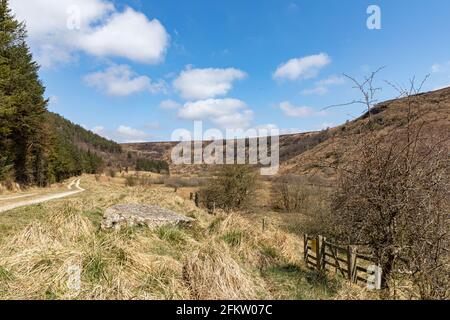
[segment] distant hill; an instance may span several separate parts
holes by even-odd
[[[363,137],[367,130],[372,130],[383,132],[395,127],[405,126],[407,103],[405,98],[387,101],[379,104],[371,110],[373,124],[370,129],[367,125],[369,117],[367,113],[356,119],[334,128],[321,131],[280,136],[280,157],[282,173],[305,174],[317,174],[325,178],[333,178],[335,172],[331,169],[317,166],[318,163],[334,163],[343,161],[351,155],[352,142]],[[427,122],[425,130],[441,134],[450,134],[450,87],[441,90],[420,94],[414,97],[414,106],[413,110],[419,119]],[[173,142],[149,142],[147,143],[130,143],[121,145],[125,151],[147,159],[170,161],[171,150],[177,144]],[[171,166],[171,172],[180,173],[197,173],[205,170],[206,166]]]
[[[317,164],[338,164],[351,160],[354,154],[355,143],[366,136],[369,130],[382,134],[391,135],[392,129],[405,127],[407,122],[408,101],[412,101],[411,116],[416,119],[415,124],[424,124],[422,131],[446,139],[450,138],[450,87],[435,91],[412,96],[410,100],[403,98],[386,101],[375,106],[371,111],[372,117],[370,126],[368,113],[355,120],[334,128],[327,130],[327,138],[315,147],[300,153],[283,162],[282,171],[286,173],[305,174],[318,174],[328,178],[334,178],[335,172],[331,169],[317,166]]]

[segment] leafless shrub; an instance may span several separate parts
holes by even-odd
[[[223,165],[215,172],[206,185],[201,189],[200,194],[201,201],[209,208],[213,205],[217,208],[227,211],[236,210],[244,210],[249,208],[254,200],[258,182],[256,174],[251,167],[244,165]]]
[[[305,178],[293,175],[284,175],[277,178],[275,182],[272,184],[273,196],[273,206],[275,209],[279,209],[283,210],[287,212],[298,212],[304,209],[306,201],[307,201],[311,191]]]
[[[381,134],[371,131],[360,140],[355,139],[357,152],[355,160],[348,162],[339,168],[340,177],[332,203],[333,214],[328,222],[333,228],[333,234],[343,242],[370,247],[383,271],[382,285],[387,293],[395,293],[395,282],[400,270],[409,275],[408,279],[415,286],[408,294],[424,299],[444,299],[449,297],[449,226],[449,163],[448,132],[437,136],[425,131],[426,123],[420,121],[417,110],[420,106],[413,81],[411,81],[411,89],[399,91],[407,103],[406,125],[394,129],[386,134]]]
[[[358,159],[346,170],[342,170],[339,184],[333,200],[334,217],[333,221],[338,235],[349,243],[368,246],[373,249],[378,260],[383,269],[385,286],[395,270],[396,266],[406,263],[408,271],[411,271],[418,287],[426,286],[428,293],[420,293],[421,297],[428,298],[433,295],[429,287],[432,283],[425,284],[425,280],[438,280],[445,265],[445,248],[449,247],[448,231],[450,226],[448,216],[449,209],[448,200],[450,195],[448,191],[448,152],[431,141],[418,141],[406,142],[400,135],[388,141],[373,140],[365,144]],[[443,288],[436,286],[436,295]]]
[[[107,173],[109,177],[114,178],[116,177],[116,171],[114,169],[110,168]]]
[[[165,179],[164,183],[167,187],[180,188],[186,188],[191,187],[193,188],[202,186],[206,184],[207,180],[208,179],[196,177],[171,177],[166,179]]]
[[[141,186],[150,185],[150,178],[142,175],[142,177],[138,172],[133,175],[125,175],[125,186],[130,187]]]
[[[134,176],[127,176],[125,180],[125,185],[129,187],[133,187],[138,185],[138,178]]]

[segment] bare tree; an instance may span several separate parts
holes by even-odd
[[[223,165],[216,168],[211,177],[204,187],[202,187],[199,194],[201,202],[209,209],[218,208],[222,209],[227,212],[235,210],[247,210],[252,206],[257,188],[258,184],[258,177],[253,168],[247,165]]]
[[[355,78],[344,73],[343,76],[347,78],[354,84],[353,89],[356,89],[361,95],[361,99],[352,100],[352,101],[340,104],[330,105],[322,110],[332,109],[331,108],[347,106],[352,105],[363,105],[367,109],[367,113],[370,118],[372,116],[371,109],[379,102],[376,98],[378,92],[382,91],[382,87],[376,87],[374,83],[376,76],[386,67],[381,67],[364,78],[364,80],[360,81]]]
[[[281,209],[287,212],[298,212],[303,209],[309,195],[311,191],[308,185],[307,180],[303,177],[291,175],[283,175],[277,178],[276,178],[272,185],[273,203],[273,207]]]
[[[345,242],[368,247],[372,250],[383,270],[382,284],[387,292],[395,292],[395,281],[400,269],[408,275],[408,279],[415,287],[409,293],[425,299],[449,297],[449,257],[448,252],[450,223],[448,214],[449,208],[449,132],[441,132],[439,136],[423,129],[430,125],[421,119],[419,93],[424,82],[417,88],[412,78],[410,87],[406,90],[400,86],[391,84],[399,93],[406,103],[406,125],[394,127],[382,133],[373,131],[361,139],[355,139],[352,144],[357,145],[354,159],[340,167],[338,184],[332,203],[334,213],[330,222],[334,229],[334,235]],[[362,83],[355,82],[362,93],[369,113],[368,125],[372,121],[370,117],[375,90],[372,86],[374,73]]]

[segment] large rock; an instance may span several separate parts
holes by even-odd
[[[157,206],[153,206],[137,204],[123,204],[111,207],[107,209],[103,217],[102,226],[103,229],[115,229],[117,230],[125,226],[148,226],[149,228],[153,228],[166,225],[174,225],[187,224],[191,223],[193,219],[178,214],[170,210]]]

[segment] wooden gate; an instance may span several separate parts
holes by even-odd
[[[353,283],[362,283],[366,284],[373,282],[374,288],[379,289],[381,273],[373,270],[379,270],[374,257],[358,253],[357,247],[349,245],[345,246],[333,244],[321,236],[311,237],[306,234],[304,236],[304,258],[306,265],[319,271],[328,272],[332,271],[348,279]]]

